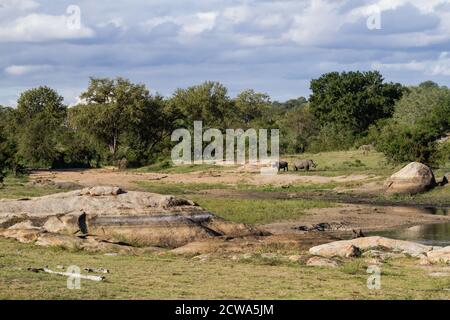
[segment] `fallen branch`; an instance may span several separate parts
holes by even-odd
[[[106,274],[110,272],[109,271],[108,269],[100,268],[84,268],[85,271],[89,273],[102,273]]]
[[[101,276],[81,275],[83,274],[64,272],[58,272],[51,270],[47,268],[28,268],[28,270],[37,273],[42,272],[63,276],[88,280],[99,282],[105,280],[105,277]]]
[[[167,175],[165,176],[154,178],[147,179],[150,181],[159,181],[164,179],[168,177]]]

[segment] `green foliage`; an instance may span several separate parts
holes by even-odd
[[[151,94],[144,84],[135,84],[124,78],[91,78],[88,88],[81,96],[83,103],[67,109],[57,92],[47,87],[40,87],[26,91],[20,96],[17,109],[0,107],[0,173],[9,170],[15,172],[22,166],[65,168],[99,166],[103,164],[116,164],[125,158],[127,166],[148,166],[168,157],[173,144],[169,138],[174,129],[185,128],[192,131],[194,121],[203,121],[204,130],[210,128],[225,129],[252,128],[280,129],[280,153],[296,153],[345,150],[364,144],[376,143],[378,150],[386,154],[391,162],[420,161],[431,163],[445,162],[448,158],[448,147],[437,145],[435,141],[450,132],[450,90],[430,81],[423,83],[419,86],[406,89],[399,84],[385,83],[379,72],[332,72],[311,81],[312,94],[309,101],[302,97],[284,102],[272,102],[268,95],[250,89],[242,92],[233,99],[229,97],[227,87],[217,82],[208,82],[185,89],[177,89],[171,97],[167,99]],[[347,167],[358,168],[358,163],[348,162]]]
[[[272,105],[274,109],[278,112],[286,112],[293,109],[304,107],[308,102],[308,100],[304,97],[298,97],[300,98],[292,99],[288,100],[284,102],[275,101]]]
[[[164,104],[161,97],[152,97],[144,85],[131,83],[128,79],[118,78],[114,80],[92,78],[89,87],[80,97],[85,100],[87,104],[81,104],[69,110],[69,121],[70,127],[86,140],[96,147],[97,152],[102,155],[103,161],[108,162],[124,158],[133,164],[142,164],[147,163],[150,156],[154,150],[155,145],[168,135],[167,118],[164,117]]]
[[[261,93],[257,93],[253,90],[247,90],[240,93],[235,100],[235,105],[237,112],[238,122],[242,122],[246,128],[251,124],[255,124],[254,122],[258,120],[264,120],[265,117],[267,117],[270,111],[271,103],[270,98],[267,94]],[[264,125],[261,122],[260,125]]]
[[[347,130],[353,134],[358,135],[366,133],[369,126],[378,120],[392,116],[394,109],[394,104],[402,95],[403,90],[401,84],[385,83],[380,73],[375,71],[363,72],[347,72],[339,73],[335,72],[326,74],[317,79],[311,81],[311,86],[312,94],[310,98],[311,110],[313,114],[324,128],[330,125],[339,126]]]
[[[55,90],[44,86],[29,90],[21,94],[15,114],[15,131],[17,140],[18,156],[25,164],[33,166],[50,166],[57,157],[57,152],[59,141],[59,136],[64,129],[63,125],[66,117],[66,107],[63,103],[63,97],[59,96]]]
[[[309,148],[312,141],[319,131],[316,120],[306,104],[305,102],[303,105],[288,108],[284,116],[280,117],[277,124],[282,131],[281,140],[281,150],[286,153],[302,153]]]
[[[439,145],[438,144],[437,151],[434,156],[433,161],[439,164],[444,166],[448,163],[450,163],[450,142],[446,142],[448,143],[444,143]]]
[[[7,157],[8,157],[5,151],[6,148],[5,147],[6,139],[2,136],[2,132],[0,130],[0,187],[4,186],[3,185],[4,177],[5,176],[4,173],[6,166]]]
[[[0,186],[6,171],[12,171],[16,173],[19,167],[16,161],[17,146],[14,139],[14,109],[0,106]]]
[[[311,138],[310,145],[308,149],[309,152],[322,152],[343,150],[347,150],[353,146],[355,140],[355,136],[352,131],[348,128],[341,124],[336,123],[332,123],[322,127],[317,134]]]
[[[445,87],[440,87],[429,82],[425,82],[417,87],[411,87],[403,97],[396,105],[393,117],[400,125],[416,125],[424,120],[431,121],[430,125],[435,125],[439,126],[436,130],[440,132],[445,131],[445,128],[450,121],[450,111],[449,107],[450,97],[450,90]]]
[[[169,111],[175,115],[177,127],[192,128],[194,121],[203,121],[204,127],[223,129],[231,128],[237,113],[237,111],[232,101],[228,95],[228,89],[220,83],[207,81],[200,85],[190,87],[186,89],[177,89],[168,102]]]
[[[430,158],[436,149],[436,143],[435,145],[436,136],[425,128],[411,126],[399,125],[398,123],[389,121],[390,122],[380,128],[371,130],[371,134],[376,140],[376,147],[378,151],[383,152],[390,161],[397,163],[416,161],[426,163],[428,163]]]
[[[440,156],[437,141],[441,137],[450,131],[450,90],[446,87],[439,87],[428,82],[416,87],[411,87],[401,100],[396,105],[395,112],[392,119],[382,121],[372,128],[370,134],[376,142],[377,149],[385,154],[390,161],[397,163],[409,161],[417,161],[429,164],[436,162]],[[446,152],[445,147],[441,152]]]

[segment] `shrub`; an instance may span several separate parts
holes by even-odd
[[[377,151],[383,152],[390,162],[399,163],[416,161],[428,164],[430,164],[433,156],[437,151],[437,143],[436,145],[437,134],[429,129],[418,126],[413,126],[401,125],[395,122],[391,122],[377,130],[371,131],[372,135],[376,134],[376,147]]]

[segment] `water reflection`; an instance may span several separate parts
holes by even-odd
[[[446,223],[442,224],[437,224],[416,226],[408,228],[404,228],[396,230],[375,232],[370,235],[377,235],[395,239],[405,240],[417,242],[428,245],[439,246],[450,246],[450,223]]]

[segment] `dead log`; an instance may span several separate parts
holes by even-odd
[[[76,273],[64,272],[59,272],[46,268],[28,268],[29,271],[37,273],[42,272],[63,276],[93,281],[99,282],[105,280],[105,278],[106,277],[102,276],[84,275]]]

